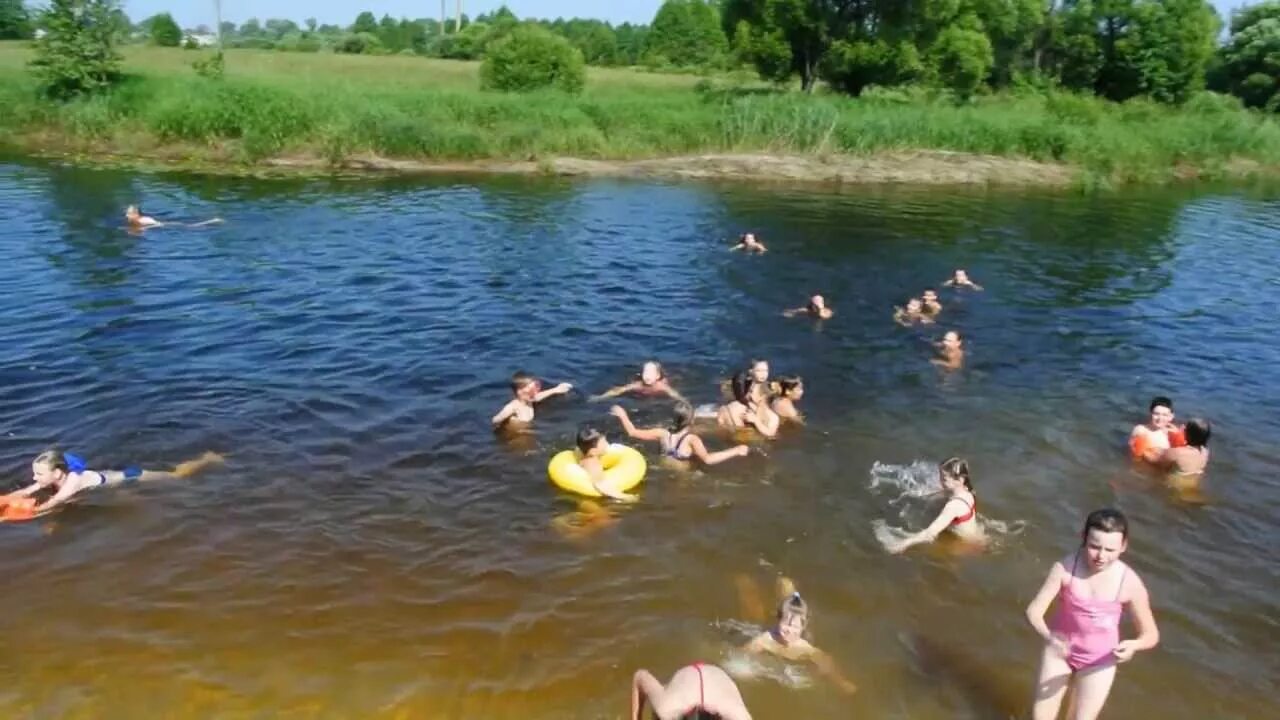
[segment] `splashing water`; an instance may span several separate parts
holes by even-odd
[[[897,465],[874,462],[870,471],[870,488],[875,489],[884,486],[897,491],[897,495],[888,501],[890,508],[901,506],[892,519],[899,525],[911,526],[927,524],[933,516],[926,513],[933,505],[914,501],[940,496],[943,492],[936,463],[921,460],[917,460],[907,465]],[[1025,529],[1026,521],[1018,520],[1007,522],[979,514],[977,518],[992,548],[1000,547],[1006,538],[1020,534]],[[888,551],[913,533],[904,527],[893,525],[886,519],[875,519],[871,524],[874,538]]]

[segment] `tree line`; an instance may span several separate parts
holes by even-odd
[[[507,8],[455,22],[360,13],[349,26],[271,19],[222,24],[220,36],[225,47],[373,54],[398,53],[467,60],[483,59],[489,47],[519,26],[536,25],[567,40],[588,64],[708,71],[752,68],[763,78],[779,82],[797,81],[805,92],[824,85],[855,96],[872,87],[915,85],[947,88],[961,98],[985,92],[1030,85],[1092,93],[1118,102],[1140,96],[1177,104],[1206,88],[1235,95],[1247,105],[1280,112],[1280,0],[1264,0],[1233,13],[1223,40],[1223,21],[1207,0],[665,0],[649,25],[613,24],[595,19],[520,20]],[[218,34],[204,25],[184,33],[166,12],[132,25],[114,0],[58,0],[53,5],[100,6],[116,42],[150,42],[161,45],[196,44],[193,36]],[[38,24],[19,0],[0,0],[0,38],[29,37]]]

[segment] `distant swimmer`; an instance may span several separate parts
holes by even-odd
[[[661,364],[654,360],[644,362],[640,373],[632,382],[611,388],[603,393],[592,397],[591,400],[599,400],[616,397],[624,394],[631,393],[648,396],[665,395],[679,401],[683,401],[684,397],[672,387]]]
[[[717,410],[717,422],[723,427],[730,429],[753,427],[763,435],[772,438],[778,433],[779,417],[769,406],[767,384],[754,381],[759,374],[750,374],[746,372],[739,372],[731,379],[731,388],[734,399]],[[767,379],[767,363],[764,370]]]
[[[942,311],[942,306],[938,298],[936,291],[932,289],[927,289],[923,292],[921,300],[922,312],[930,316],[935,315]]]
[[[1101,509],[1088,514],[1079,549],[1052,566],[1042,586],[1026,609],[1026,620],[1045,642],[1035,686],[1033,720],[1055,720],[1068,689],[1074,685],[1072,720],[1094,720],[1101,714],[1115,678],[1117,664],[1131,660],[1137,651],[1153,649],[1160,641],[1146,586],[1136,572],[1119,558],[1127,548],[1128,525],[1125,516],[1116,509]],[[1137,638],[1120,640],[1120,623],[1127,609],[1137,630]],[[1059,609],[1050,624],[1044,617],[1056,597]]]
[[[637,670],[633,677],[630,720],[643,720],[646,705],[659,720],[751,720],[751,716],[735,683],[725,671],[714,665],[695,663],[678,670],[664,687],[648,670]]]
[[[32,484],[0,498],[0,505],[24,505],[19,500],[28,500],[25,504],[31,515],[41,515],[67,502],[82,492],[101,487],[190,477],[212,466],[222,463],[225,458],[213,452],[207,452],[197,458],[181,463],[167,471],[148,470],[137,467],[128,467],[122,470],[93,470],[86,467],[83,459],[56,449],[49,449],[37,456],[32,463]],[[37,496],[46,494],[46,498],[40,501]]]
[[[535,404],[554,396],[567,393],[574,387],[568,383],[561,383],[550,389],[542,390],[540,381],[523,371],[519,371],[512,375],[511,386],[514,397],[490,421],[495,428],[500,428],[509,422],[519,424],[527,424],[533,421],[535,413]]]
[[[816,319],[830,319],[834,314],[834,310],[827,305],[822,295],[813,295],[805,306],[783,310],[783,315],[787,317],[794,317],[800,315],[804,315]]]
[[[799,376],[782,376],[777,379],[774,384],[776,391],[770,404],[771,408],[781,419],[803,424],[803,416],[795,404],[804,396],[804,388],[803,379]]]
[[[905,327],[910,327],[916,324],[932,324],[934,319],[924,312],[923,304],[920,298],[913,298],[909,299],[906,305],[902,307],[896,307],[893,318],[895,322]]]
[[[740,444],[728,449],[712,452],[708,451],[702,439],[691,430],[694,417],[694,409],[687,403],[681,402],[675,408],[671,424],[667,427],[638,428],[634,425],[625,409],[615,405],[610,409],[610,413],[619,420],[628,436],[640,440],[660,442],[664,458],[683,463],[687,463],[695,460],[705,465],[714,465],[736,457],[744,457],[749,454],[750,447]]]
[[[885,547],[891,553],[901,553],[913,546],[934,541],[942,532],[949,530],[966,542],[980,544],[986,541],[985,533],[976,513],[976,496],[973,490],[967,461],[953,456],[939,465],[939,474],[944,492],[948,495],[947,501],[934,521],[924,530],[889,543]]]
[[[740,238],[737,244],[731,247],[731,251],[736,250],[742,250],[746,252],[763,253],[767,252],[767,247],[758,241],[753,233],[744,233]]]
[[[942,283],[945,286],[959,288],[966,288],[978,291],[982,291],[983,287],[971,280],[964,269],[956,269],[952,277]]]
[[[755,636],[743,649],[752,653],[767,653],[787,660],[799,662],[810,662],[842,691],[850,694],[857,691],[856,684],[844,677],[835,661],[826,653],[820,650],[804,637],[809,625],[809,611],[808,606],[789,578],[779,578],[778,587],[780,601],[777,609],[775,623],[771,628]],[[745,585],[741,577],[738,584],[741,591]],[[750,604],[744,598],[744,607]]]
[[[957,331],[949,331],[944,334],[943,339],[936,345],[938,356],[930,361],[934,364],[945,369],[956,370],[963,366],[965,355],[962,339]]]
[[[149,229],[170,226],[176,226],[194,228],[217,224],[222,222],[222,218],[214,218],[194,224],[172,222],[168,223],[162,222],[142,213],[137,205],[129,205],[125,212],[125,217],[129,231],[143,231]]]
[[[1136,460],[1144,460],[1152,462],[1159,458],[1163,452],[1173,447],[1185,444],[1182,430],[1174,424],[1173,400],[1165,396],[1155,396],[1149,404],[1149,419],[1147,423],[1135,425],[1131,432],[1129,443],[1132,457]]]

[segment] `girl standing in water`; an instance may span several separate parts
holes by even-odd
[[[749,452],[749,447],[741,443],[732,448],[714,452],[708,452],[702,439],[691,431],[694,418],[694,409],[687,403],[679,403],[674,410],[672,422],[669,428],[637,428],[632,422],[625,409],[615,405],[610,409],[610,413],[618,419],[629,437],[649,441],[657,441],[661,443],[664,457],[684,464],[696,459],[704,465],[714,465],[736,457],[745,457]]]
[[[1055,720],[1068,687],[1074,685],[1071,720],[1094,720],[1099,715],[1107,699],[1115,677],[1117,664],[1129,661],[1137,651],[1156,647],[1160,635],[1151,610],[1148,591],[1140,577],[1119,557],[1127,550],[1128,521],[1119,510],[1105,509],[1092,512],[1086,519],[1080,549],[1053,565],[1041,588],[1026,609],[1026,619],[1045,642],[1035,689],[1033,720]],[[1138,630],[1137,638],[1120,640],[1120,621],[1127,606]],[[1060,603],[1053,621],[1047,625],[1044,616],[1055,596]]]
[[[939,465],[939,472],[943,489],[950,497],[935,520],[924,530],[887,545],[886,549],[891,553],[900,553],[915,545],[932,542],[944,531],[949,530],[963,540],[976,544],[985,542],[985,534],[976,516],[976,497],[973,491],[967,461],[953,456]]]

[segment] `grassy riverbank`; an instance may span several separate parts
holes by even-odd
[[[26,66],[28,47],[0,42],[0,142],[20,152],[97,155],[181,164],[229,164],[251,168],[282,158],[305,167],[346,166],[354,159],[375,157],[430,162],[529,161],[548,169],[561,157],[617,161],[711,154],[782,155],[832,163],[846,156],[910,155],[907,151],[942,151],[1033,160],[1077,169],[1086,182],[1160,182],[1187,176],[1280,175],[1280,121],[1235,109],[1215,96],[1203,96],[1180,110],[1141,101],[1119,105],[1063,94],[989,97],[968,106],[895,92],[858,99],[777,91],[755,82],[591,68],[586,91],[578,98],[552,93],[513,95],[478,91],[478,64],[400,56],[377,57],[239,50],[227,52],[227,76],[218,81],[196,77],[189,64],[200,55],[186,50],[126,48],[127,80],[109,95],[62,105],[39,99]],[[1034,171],[1015,181],[1035,182]]]

